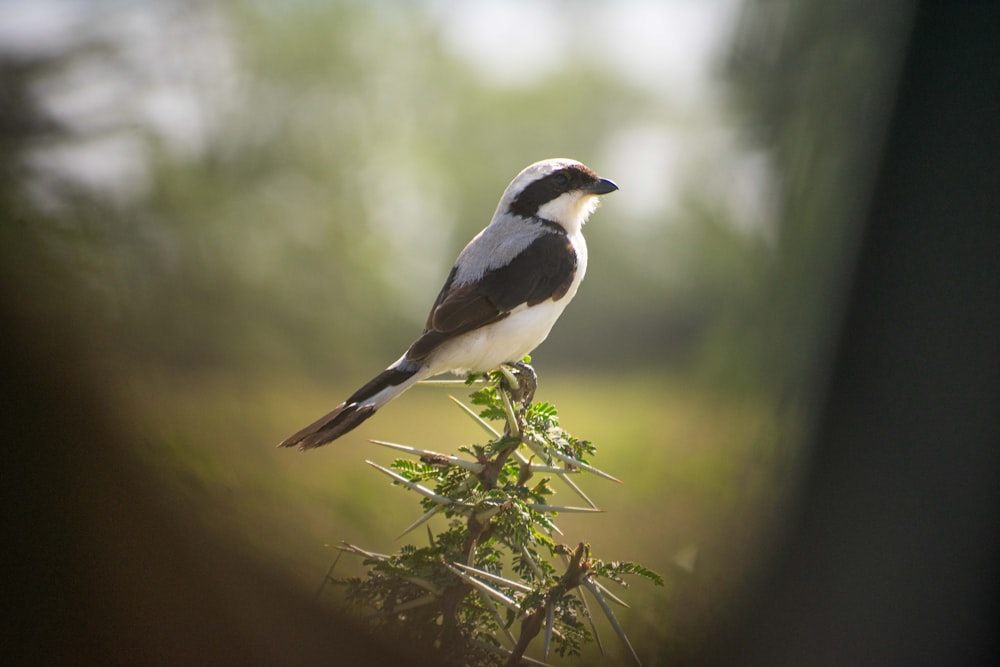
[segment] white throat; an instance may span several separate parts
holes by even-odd
[[[541,218],[561,225],[570,236],[579,234],[582,227],[589,217],[598,207],[600,203],[599,198],[595,195],[575,191],[565,193],[539,207],[536,215]]]

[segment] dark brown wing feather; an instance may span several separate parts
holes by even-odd
[[[577,264],[575,250],[566,235],[561,233],[544,233],[530,244],[506,266],[485,273],[479,281],[453,287],[456,271],[454,267],[429,314],[424,333],[408,350],[407,357],[414,361],[421,361],[443,343],[460,335],[506,318],[513,309],[523,304],[533,306],[550,299],[557,300],[564,297],[572,283]]]

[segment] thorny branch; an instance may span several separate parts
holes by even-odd
[[[591,558],[589,546],[582,542],[574,549],[555,543],[553,535],[561,532],[553,521],[559,512],[600,512],[570,477],[588,473],[618,482],[586,461],[596,450],[589,442],[574,439],[559,426],[555,408],[546,403],[532,403],[538,383],[533,370],[523,362],[490,374],[484,387],[472,394],[472,403],[482,408],[480,414],[458,403],[491,437],[487,444],[459,448],[474,460],[399,444],[372,441],[417,459],[396,459],[391,469],[369,462],[397,485],[420,494],[424,512],[403,534],[437,515],[450,521],[447,530],[434,534],[428,529],[429,547],[404,546],[396,555],[380,555],[346,544],[341,550],[363,556],[370,569],[366,578],[330,579],[346,586],[348,601],[374,610],[371,620],[376,632],[386,632],[421,651],[431,651],[443,665],[516,665],[534,661],[524,653],[544,629],[544,656],[547,660],[552,642],[560,655],[579,653],[581,644],[595,637],[583,590],[594,598],[638,664],[638,659],[607,601],[623,604],[596,580],[601,576],[620,583],[624,574],[636,574],[662,585],[660,576],[634,563],[606,563]],[[552,505],[548,498],[554,493],[551,482],[559,479],[587,503],[587,507]],[[559,576],[552,561],[561,558],[567,563]],[[501,433],[490,425],[489,420],[505,422]],[[512,574],[503,574],[504,563],[510,563]],[[520,620],[515,638],[511,627]]]

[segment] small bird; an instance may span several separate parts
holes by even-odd
[[[404,355],[327,414],[282,441],[278,446],[310,449],[324,445],[349,432],[386,404],[422,379],[445,372],[489,371],[503,364],[519,362],[545,340],[556,320],[576,293],[587,268],[587,249],[581,228],[598,205],[598,196],[618,190],[618,186],[575,160],[561,158],[539,161],[523,169],[506,188],[489,225],[476,235],[460,253],[430,311],[423,333],[414,341]]]

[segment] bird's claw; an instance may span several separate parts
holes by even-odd
[[[522,361],[504,364],[504,385],[513,401],[525,408],[530,405],[537,387],[537,380],[536,373],[530,365]]]

